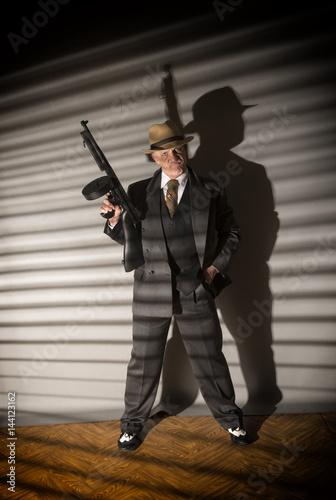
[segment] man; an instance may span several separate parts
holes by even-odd
[[[231,258],[239,244],[239,230],[227,201],[224,188],[212,182],[207,182],[198,177],[187,165],[186,146],[194,137],[183,137],[174,123],[169,120],[164,123],[151,126],[149,130],[150,149],[143,149],[160,167],[151,178],[137,182],[129,186],[128,193],[134,205],[143,216],[139,230],[142,246],[143,262],[134,272],[133,319],[133,348],[128,368],[125,395],[125,411],[121,419],[121,435],[118,442],[120,451],[133,451],[142,444],[139,435],[148,418],[157,393],[167,336],[172,317],[177,323],[196,378],[203,396],[214,417],[223,428],[229,431],[234,444],[247,444],[249,440],[242,421],[242,411],[235,403],[235,395],[228,367],[222,351],[222,334],[214,299],[230,281],[226,274]],[[121,208],[105,199],[101,213],[115,212],[106,224],[105,231],[111,238],[121,244],[125,243]]]

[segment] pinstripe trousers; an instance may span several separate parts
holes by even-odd
[[[202,395],[212,414],[216,420],[224,429],[235,428],[242,425],[242,411],[235,403],[235,394],[228,366],[222,350],[222,333],[214,300],[210,292],[205,290],[202,283],[194,292],[187,296],[174,291],[174,317],[176,321]],[[172,318],[166,318],[151,316],[137,316],[133,317],[133,345],[130,362],[128,366],[125,393],[125,411],[121,418],[121,431],[131,433],[140,432],[148,418],[156,396],[161,373],[168,332]],[[153,304],[153,314],[155,314],[155,304]]]

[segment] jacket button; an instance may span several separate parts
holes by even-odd
[[[149,249],[146,249],[145,252],[148,253],[149,253]]]
[[[123,259],[121,262],[124,266],[125,262]]]
[[[154,275],[154,270],[152,270],[148,273],[152,275],[153,273]]]

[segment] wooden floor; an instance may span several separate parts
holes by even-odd
[[[189,499],[224,500],[273,499],[289,500],[293,499],[327,500],[336,498],[336,413],[321,414],[279,415],[245,417],[245,425],[254,439],[253,443],[247,446],[234,446],[227,432],[221,429],[212,417],[170,417],[163,420],[151,420],[146,430],[147,436],[141,447],[136,452],[122,453],[118,450],[116,442],[119,436],[119,422],[82,423],[18,428],[16,432],[16,492],[8,492],[6,483],[9,470],[7,459],[9,454],[7,429],[2,429],[1,442],[2,459],[0,499],[56,499],[73,500],[77,499],[150,500]]]

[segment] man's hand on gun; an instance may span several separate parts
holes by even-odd
[[[109,198],[105,198],[103,202],[103,204],[100,210],[100,213],[107,214],[105,213],[112,212],[114,209],[114,213],[113,217],[108,220],[109,221],[109,225],[114,226],[117,224],[120,219],[122,213],[122,209],[119,205],[115,204],[113,204],[107,199]]]

